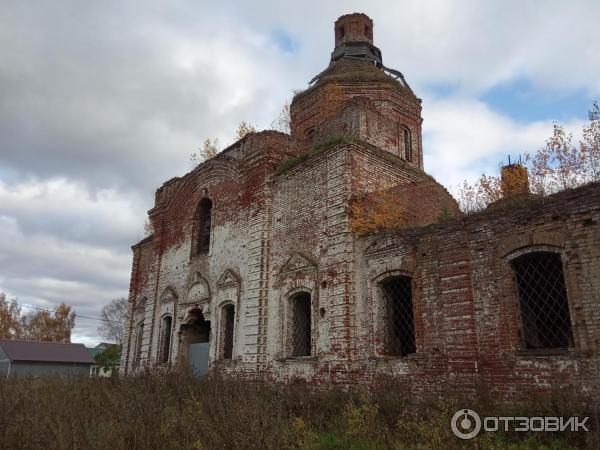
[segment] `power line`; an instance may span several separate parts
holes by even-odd
[[[19,303],[15,301],[3,300],[2,302],[6,304],[15,304],[19,306],[36,310],[54,313],[58,311],[54,310],[27,305]],[[76,314],[75,312],[75,318],[84,318],[88,319],[93,320],[123,324],[123,322],[116,320],[106,319]]]

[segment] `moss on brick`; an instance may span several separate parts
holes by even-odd
[[[277,174],[281,174],[302,163],[312,157],[328,149],[341,144],[348,144],[354,141],[352,137],[345,135],[335,135],[326,141],[326,142],[312,146],[309,150],[296,157],[284,161],[277,167],[276,172]]]

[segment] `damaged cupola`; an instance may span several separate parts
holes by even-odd
[[[381,51],[374,45],[372,20],[363,13],[354,13],[339,17],[334,26],[335,45],[328,67],[310,81],[309,88],[294,97],[291,107],[291,132],[294,137],[311,141],[315,144],[326,142],[336,136],[344,135],[374,145],[395,155],[422,169],[421,100],[416,97],[401,72],[384,66]]]

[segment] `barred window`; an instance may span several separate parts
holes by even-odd
[[[162,321],[161,328],[160,338],[159,361],[162,363],[167,363],[169,360],[171,339],[172,317],[170,316],[165,316]]]
[[[411,278],[403,276],[396,276],[385,279],[381,282],[381,286],[383,297],[383,309],[385,342],[385,352],[390,355],[403,356],[416,352],[416,347],[411,285]]]
[[[546,349],[567,348],[573,346],[573,337],[566,289],[561,258],[559,253],[542,251],[525,254],[512,261],[511,265],[515,274],[519,302],[523,344],[526,349]]]
[[[301,356],[311,356],[311,297],[309,293],[305,292],[299,292],[290,299],[291,303],[291,346],[292,356],[296,357]]]
[[[231,359],[233,354],[234,329],[235,317],[235,309],[234,305],[225,305],[222,310],[222,346],[223,344],[222,357],[225,359]]]
[[[198,227],[197,250],[198,254],[205,254],[209,252],[210,244],[211,221],[212,211],[212,200],[205,198],[200,202],[198,214]]]

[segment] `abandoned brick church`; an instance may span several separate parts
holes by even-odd
[[[527,174],[514,165],[503,168],[522,175],[522,182],[506,188],[506,197],[479,214],[463,216],[451,195],[423,170],[421,103],[400,72],[384,67],[380,50],[373,43],[373,21],[363,14],[348,14],[335,21],[335,44],[330,63],[291,104],[291,134],[274,131],[251,133],[184,176],[167,181],[156,191],[154,207],[148,212],[155,232],[133,246],[133,262],[122,361],[122,372],[186,361],[209,371],[221,370],[243,377],[285,382],[300,379],[315,383],[367,383],[391,376],[413,389],[441,393],[446,390],[470,391],[482,382],[501,395],[574,387],[593,398],[600,399],[600,185],[593,184],[540,199],[528,197]],[[352,226],[354,202],[392,192],[394,206],[402,211],[401,226],[387,232],[357,233]],[[531,201],[510,203],[510,198],[524,196]],[[191,350],[203,344],[204,354]]]

